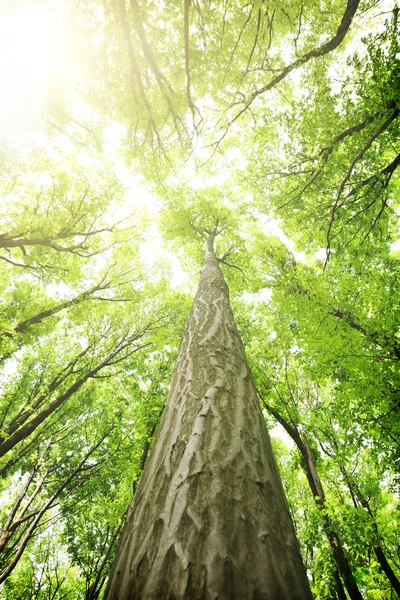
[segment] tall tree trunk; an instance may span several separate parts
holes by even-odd
[[[282,600],[311,600],[309,586],[271,446],[242,344],[230,307],[229,294],[214,251],[214,233],[207,238],[205,262],[196,296],[184,333],[167,404],[153,448],[125,523],[105,596],[107,600],[155,599]]]

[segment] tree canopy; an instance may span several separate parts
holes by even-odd
[[[5,599],[101,599],[125,514],[144,468],[167,397],[172,370],[202,263],[204,241],[201,232],[218,224],[217,255],[230,290],[231,302],[268,426],[314,597],[321,600],[345,599],[353,583],[365,600],[389,600],[400,594],[400,455],[399,200],[400,46],[398,5],[390,0],[282,0],[222,1],[83,0],[6,3],[0,15],[4,61],[0,62],[5,101],[0,100],[0,382],[0,597]]]

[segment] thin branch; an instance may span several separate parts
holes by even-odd
[[[272,89],[289,74],[294,70],[302,66],[310,60],[327,54],[337,48],[343,40],[349,29],[355,13],[361,0],[348,0],[347,5],[340,24],[336,33],[330,40],[318,48],[312,50],[283,69],[280,74],[275,77],[266,85],[253,93],[245,105],[233,118],[227,125],[227,129],[248,109],[257,97]]]
[[[331,244],[331,232],[335,218],[337,209],[342,205],[339,203],[345,186],[349,180],[357,163],[362,159],[364,155],[378,137],[385,131],[386,131],[393,121],[400,115],[400,108],[396,108],[386,120],[375,132],[356,156],[353,160],[343,180],[342,181],[334,203],[332,207],[330,219],[327,231],[327,255],[325,263],[325,268],[329,260]]]
[[[192,113],[193,123],[194,128],[195,126],[195,107],[191,95],[191,85],[190,62],[190,56],[189,33],[189,11],[191,3],[191,0],[184,0],[184,42],[185,62],[186,84],[186,91],[188,104],[190,109]]]

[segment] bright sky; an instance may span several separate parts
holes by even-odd
[[[5,138],[15,135],[22,131],[26,132],[37,130],[46,101],[48,100],[50,83],[61,76],[66,70],[69,53],[67,31],[69,18],[59,2],[53,2],[52,7],[29,7],[28,2],[21,6],[14,6],[8,10],[0,3],[0,142]]]

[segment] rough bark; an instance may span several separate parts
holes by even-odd
[[[205,263],[196,296],[185,330],[167,404],[153,448],[125,523],[105,596],[106,600],[156,599],[281,600],[312,599],[309,586],[251,374],[229,304],[229,293],[213,249],[213,236],[207,239]]]

